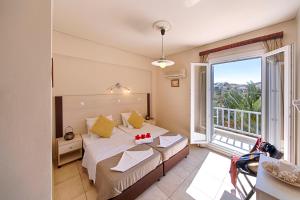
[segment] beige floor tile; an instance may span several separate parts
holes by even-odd
[[[175,200],[194,200],[194,198],[186,192],[186,188],[187,189],[189,185],[188,183],[184,183],[180,185],[175,192],[171,195],[170,199]]]
[[[87,170],[83,167],[82,166],[82,160],[78,160],[77,162],[76,160],[76,165],[79,172],[80,173],[87,173]]]
[[[228,174],[230,166],[230,159],[226,157],[220,155],[213,152],[210,152],[202,163],[200,168],[198,167],[200,172],[203,174],[208,175],[215,178],[215,179],[219,179],[223,181]]]
[[[230,181],[230,175],[228,174],[225,179],[221,189],[220,189],[219,193],[220,193],[225,190],[226,191],[230,191],[229,193],[233,196],[237,198],[238,199],[243,199],[245,198],[245,194],[244,193],[241,185],[242,184],[247,192],[249,192],[251,189],[250,185],[248,183],[244,177],[244,176],[240,174],[239,177],[241,184],[238,182],[237,183],[237,188],[235,189],[232,185]],[[257,179],[253,177],[249,177],[250,181],[253,184],[251,185],[255,185],[256,180]],[[256,199],[256,195],[253,195],[251,199],[251,200],[255,200]],[[221,195],[219,194],[218,194],[219,196]]]
[[[72,163],[64,165],[63,166],[59,168],[55,167],[54,170],[54,183],[55,185],[63,182],[67,180],[72,177],[77,176],[79,173],[77,167],[76,162],[72,162]]]
[[[200,170],[195,177],[191,182],[189,186],[186,191],[188,193],[193,197],[195,198],[197,197],[198,199],[198,191],[203,196],[202,194],[204,194],[212,199],[216,196],[223,182],[222,181],[222,180],[217,179],[206,174],[202,174]]]
[[[88,177],[88,174],[86,172],[82,172],[81,174],[80,172],[80,175],[82,182],[85,193],[86,192],[94,188],[96,186],[92,183],[91,182]]]
[[[95,188],[93,186],[93,188],[86,192],[86,194],[87,200],[96,200],[97,198],[97,192]]]
[[[136,200],[166,200],[169,198],[156,186],[158,185],[154,184],[138,197]]]
[[[194,198],[186,192],[187,188],[189,187],[191,182],[195,176],[197,171],[197,169],[190,173],[190,174],[184,181],[184,182],[180,184],[180,185],[176,190],[170,197],[172,200],[193,200]]]
[[[163,177],[137,198],[139,200],[191,200],[197,199],[206,200],[218,199],[227,200],[233,200],[242,199],[241,190],[237,190],[231,185],[229,173],[228,173],[230,161],[227,157],[220,155],[205,148],[200,148],[194,145],[190,145],[190,153],[187,159],[184,159],[180,162]],[[97,194],[95,187],[88,179],[87,171],[81,165],[81,161],[77,161],[59,168],[60,169],[55,168],[54,173],[54,181],[55,185],[54,190],[54,200],[96,200]],[[255,200],[255,196],[251,200]]]
[[[185,160],[183,160],[180,162],[170,170],[173,172],[182,179],[186,179],[190,174],[191,173],[182,166],[184,166],[183,162],[184,164]]]
[[[54,189],[57,196],[59,200],[71,200],[75,198],[80,196],[80,195],[84,194],[84,192],[81,180],[79,175],[77,175],[61,183],[54,186]]]
[[[171,194],[175,192],[175,191],[180,185],[180,184],[185,180],[181,178],[172,171],[170,171],[156,183],[157,187],[168,197],[172,195]]]
[[[83,194],[71,200],[86,200],[86,194],[84,192]]]

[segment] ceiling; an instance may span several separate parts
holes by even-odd
[[[300,5],[300,0],[54,0],[53,19],[54,30],[59,31],[94,41],[98,43],[114,47],[149,57],[154,58],[160,57],[161,40],[160,33],[156,31],[152,28],[152,22],[163,19],[169,21],[172,25],[172,30],[166,33],[165,42],[165,53],[168,55],[191,49],[195,47],[230,37],[288,20],[294,18]]]

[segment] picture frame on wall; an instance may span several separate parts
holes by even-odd
[[[171,87],[179,87],[179,79],[172,79],[171,82]]]

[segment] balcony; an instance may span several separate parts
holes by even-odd
[[[212,143],[229,149],[235,152],[244,154],[249,152],[252,148],[256,141],[257,137],[261,137],[261,112],[250,111],[234,109],[218,107],[214,107],[213,110],[214,134],[212,136]]]

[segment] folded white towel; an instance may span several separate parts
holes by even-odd
[[[132,167],[138,164],[149,157],[154,153],[152,148],[149,149],[144,151],[125,151],[122,156],[116,167],[111,168],[111,170],[115,171],[124,172],[131,168]]]
[[[178,134],[179,135],[173,136],[159,136],[160,144],[156,146],[160,147],[164,147],[164,148],[169,146],[173,144],[182,138],[182,136]]]

